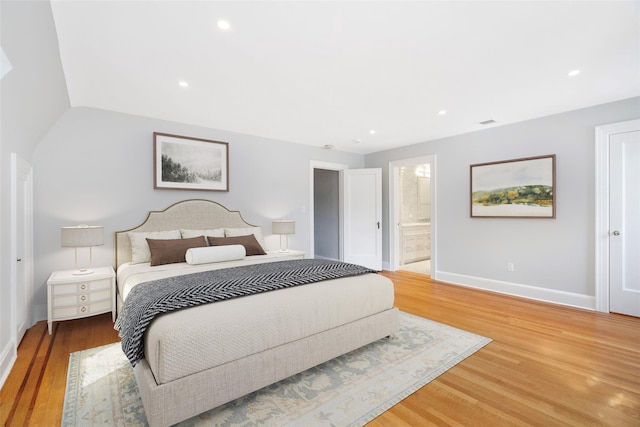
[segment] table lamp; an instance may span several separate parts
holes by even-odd
[[[61,227],[61,247],[73,247],[75,252],[75,270],[73,274],[77,275],[93,273],[92,266],[92,247],[102,245],[104,244],[104,226],[99,226],[80,225],[76,226]],[[78,268],[77,248],[81,247],[89,247],[90,255],[88,268]]]
[[[288,247],[288,235],[295,234],[295,220],[276,220],[272,222],[272,233],[280,235],[280,248],[279,252],[289,252]],[[282,244],[282,235],[286,236],[284,250]]]

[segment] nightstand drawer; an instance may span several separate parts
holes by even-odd
[[[53,307],[59,307],[73,305],[84,305],[101,301],[107,300],[111,297],[111,293],[110,289],[105,289],[90,293],[72,294],[64,295],[66,294],[58,295],[54,294],[53,299]]]
[[[53,311],[53,319],[58,320],[68,318],[76,318],[99,313],[111,310],[111,300],[106,300],[95,303],[75,306],[55,307]]]
[[[57,284],[53,287],[52,291],[53,295],[70,294],[76,294],[92,292],[105,289],[110,291],[111,283],[111,279],[105,279],[103,280],[90,281],[79,283]]]

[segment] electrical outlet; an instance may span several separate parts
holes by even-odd
[[[515,270],[515,264],[512,262],[508,262],[507,265],[507,271],[510,272],[514,272]]]

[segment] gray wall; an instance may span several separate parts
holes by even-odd
[[[437,270],[434,275],[441,280],[500,290],[509,289],[535,296],[537,292],[527,287],[546,290],[541,293],[563,302],[564,292],[572,294],[577,298],[569,298],[571,305],[588,305],[595,294],[594,263],[595,143],[594,128],[599,125],[640,118],[640,97],[484,130],[368,155],[365,159],[366,167],[383,167],[383,206],[388,207],[388,165],[390,161],[436,154],[436,196],[431,198],[436,207],[437,247]],[[469,164],[541,155],[556,153],[557,219],[473,219],[469,217]],[[383,240],[383,258],[389,262],[389,221],[385,221]],[[506,272],[507,261],[515,264],[515,272]]]
[[[16,343],[12,343],[10,326],[11,296],[10,270],[13,260],[10,258],[10,160],[11,153],[16,153],[26,161],[31,163],[34,149],[54,123],[69,106],[67,91],[59,56],[58,44],[51,9],[49,2],[21,1],[0,1],[1,45],[14,68],[0,80],[0,261],[0,377],[6,371],[7,363],[15,352]]]
[[[289,237],[289,248],[309,251],[310,161],[320,161],[347,164],[352,168],[363,167],[364,156],[297,144],[89,108],[72,108],[64,114],[38,146],[33,158],[35,189],[35,284],[36,288],[35,305],[40,316],[46,315],[46,280],[53,270],[74,269],[73,249],[60,248],[60,227],[84,223],[105,226],[105,245],[93,249],[94,265],[114,265],[114,231],[131,228],[142,222],[149,210],[161,210],[178,201],[191,198],[206,198],[220,203],[232,210],[239,210],[248,223],[262,226],[269,246],[273,249],[280,247],[278,237],[271,234],[271,220],[284,218],[296,220],[296,234]],[[153,131],[228,142],[230,161],[229,192],[153,190]]]

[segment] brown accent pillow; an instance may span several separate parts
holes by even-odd
[[[151,256],[151,266],[163,265],[166,264],[186,262],[185,256],[187,249],[195,247],[206,247],[207,243],[204,236],[184,239],[146,239],[148,244]]]
[[[246,256],[261,255],[266,255],[266,253],[253,234],[251,234],[246,236],[228,237],[223,238],[207,236],[208,241],[210,246],[217,246],[234,245],[239,244],[244,246],[246,251]]]

